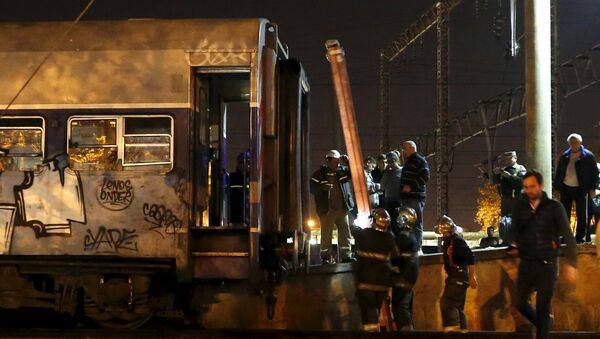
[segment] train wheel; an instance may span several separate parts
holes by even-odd
[[[139,327],[146,323],[153,315],[153,311],[148,303],[148,288],[151,280],[148,277],[140,276],[135,277],[102,277],[96,280],[96,284],[90,286],[89,284],[84,287],[86,292],[84,296],[84,312],[86,316],[101,327],[113,329],[134,329]]]

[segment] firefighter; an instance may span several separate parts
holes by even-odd
[[[463,238],[459,235],[460,231],[451,218],[447,216],[443,216],[440,220],[437,227],[437,232],[443,236],[443,241],[442,245],[443,251],[444,269],[447,275],[443,292],[440,303],[444,332],[467,332],[467,327],[466,318],[464,312],[464,306],[468,287],[474,289],[478,288],[474,266],[475,260],[473,253]]]
[[[401,331],[413,331],[412,307],[413,303],[413,287],[417,281],[419,270],[419,262],[418,258],[419,244],[413,231],[413,227],[417,224],[417,214],[415,210],[409,207],[400,207],[398,210],[398,220],[399,230],[395,233],[396,245],[398,250],[397,254],[392,258],[393,274],[392,308],[397,329]]]
[[[348,165],[348,156],[340,154],[337,150],[331,150],[326,155],[326,163],[313,173],[310,184],[310,191],[314,195],[315,199],[316,210],[320,220],[321,228],[321,256],[323,264],[331,264],[331,254],[332,236],[333,228],[337,226],[338,234],[338,252],[343,262],[351,262],[355,260],[351,255],[349,219],[348,214],[354,207],[354,203],[353,192],[351,186],[351,175]]]
[[[379,208],[374,210],[371,215],[372,221],[371,227],[362,229],[353,225],[353,231],[356,245],[357,269],[355,272],[357,296],[359,301],[363,330],[373,332],[379,332],[379,312],[383,303],[386,299],[391,285],[391,271],[390,258],[395,251],[395,242],[393,234],[389,231],[389,227],[391,220],[389,215],[385,209]]]

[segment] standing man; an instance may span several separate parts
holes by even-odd
[[[377,159],[377,162],[376,167],[372,172],[373,181],[376,183],[380,183],[384,172],[387,166],[386,161],[386,155],[384,154],[380,154]]]
[[[417,217],[416,213],[412,208],[406,207],[399,207],[398,218],[399,230],[395,236],[396,245],[398,252],[392,259],[393,272],[392,277],[393,284],[392,297],[392,307],[397,329],[401,331],[411,331],[414,329],[412,308],[413,310],[413,288],[417,280],[419,272],[419,258],[418,256],[419,246],[412,229],[416,223]]]
[[[393,232],[397,231],[397,209],[400,205],[401,176],[402,170],[399,157],[397,153],[393,151],[391,151],[386,154],[386,160],[387,166],[381,180],[381,190],[383,194],[383,206],[391,217],[391,228]]]
[[[389,231],[390,217],[385,209],[378,208],[374,210],[371,216],[372,223],[370,228],[362,229],[358,227],[353,227],[356,244],[357,268],[355,272],[357,297],[359,301],[363,330],[373,332],[379,332],[379,314],[383,301],[387,298],[388,291],[391,286],[391,275],[390,257],[395,251],[394,235]]]
[[[367,190],[369,197],[370,208],[373,209],[379,207],[379,198],[380,184],[373,181],[372,173],[376,167],[376,160],[372,157],[367,157],[364,162],[364,171],[366,180]]]
[[[511,239],[509,239],[510,231],[508,231],[506,226],[510,226],[510,223],[506,222],[512,215],[512,209],[518,197],[520,196],[522,188],[522,179],[526,171],[525,167],[517,163],[517,153],[514,151],[508,151],[503,154],[503,162],[502,166],[495,168],[492,175],[491,180],[492,183],[498,185],[498,190],[501,197],[501,216],[504,222],[501,225],[499,231],[500,237],[504,243],[510,244]]]
[[[589,225],[588,204],[588,200],[594,198],[596,194],[595,190],[598,184],[599,174],[596,160],[592,152],[588,151],[582,144],[582,136],[573,132],[567,139],[569,147],[561,156],[559,159],[554,179],[554,187],[556,196],[560,200],[564,207],[567,215],[570,219],[573,202],[575,202],[576,208],[577,221],[576,234],[575,238],[577,243],[583,243],[584,241],[591,242],[591,231]]]
[[[414,141],[405,141],[402,146],[402,152],[404,159],[404,166],[402,170],[401,183],[401,192],[400,194],[402,205],[412,208],[417,212],[417,222],[414,229],[415,233],[420,249],[422,245],[423,237],[423,211],[426,200],[426,186],[430,176],[429,166],[427,160],[417,152],[417,147]]]
[[[444,332],[467,332],[467,321],[464,312],[464,307],[468,286],[475,290],[477,287],[477,280],[474,266],[475,262],[475,258],[470,248],[463,238],[459,235],[459,231],[452,219],[447,216],[443,216],[437,226],[437,232],[443,236],[442,244],[444,267],[447,276],[445,282],[444,290],[440,301],[440,305]]]
[[[355,261],[350,255],[350,234],[348,213],[354,206],[354,202],[352,194],[350,172],[348,167],[339,165],[341,161],[347,162],[347,155],[341,156],[337,150],[330,150],[326,156],[326,164],[322,165],[312,176],[310,186],[310,191],[314,195],[317,213],[319,217],[321,226],[321,256],[323,264],[327,264],[331,263],[331,248],[333,227],[337,227],[338,233],[338,252],[343,262]]]
[[[517,201],[514,211],[514,220],[513,229],[516,246],[508,253],[518,253],[520,259],[516,298],[518,310],[536,327],[538,339],[548,338],[552,323],[551,301],[558,272],[558,255],[562,237],[566,245],[566,262],[563,272],[568,282],[575,283],[577,272],[576,268],[577,252],[575,240],[569,227],[569,222],[564,209],[559,202],[549,198],[543,190],[543,177],[538,171],[530,170],[525,175],[523,181],[525,196]],[[532,308],[529,302],[532,293],[537,291],[536,302],[536,309]]]

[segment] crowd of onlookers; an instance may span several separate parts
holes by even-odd
[[[401,151],[395,150],[380,155],[377,159],[368,156],[364,162],[364,170],[371,209],[382,207],[391,215],[392,230],[397,229],[397,209],[401,206],[409,207],[415,210],[417,214],[417,224],[414,231],[420,247],[423,239],[423,212],[427,195],[427,185],[430,175],[429,165],[426,159],[417,152],[417,144],[412,141],[404,141]],[[347,157],[336,150],[330,150],[325,157],[325,162],[313,175],[311,179],[311,191],[315,198],[316,210],[320,220],[321,228],[321,253],[322,263],[331,263],[331,235],[335,226],[338,231],[338,250],[342,261],[351,261],[350,248],[349,214],[355,213],[355,206],[351,181],[351,176],[347,163]]]
[[[398,330],[412,330],[412,290],[417,279],[423,236],[422,216],[427,196],[426,189],[430,174],[429,166],[425,158],[417,152],[417,145],[412,141],[405,141],[400,151],[393,150],[376,158],[367,157],[364,162],[364,171],[371,210],[371,227],[363,229],[349,223],[349,215],[356,215],[348,157],[335,150],[330,151],[325,155],[326,162],[313,174],[310,184],[321,226],[321,256],[323,264],[332,263],[331,246],[333,227],[338,229],[338,253],[342,262],[358,262],[356,274],[356,286],[364,330],[379,330],[379,311],[383,302],[391,296],[391,315]],[[485,175],[498,189],[501,199],[500,238],[494,237],[494,227],[486,228],[487,236],[481,239],[480,247],[507,245],[509,254],[521,257],[516,299],[518,310],[537,327],[538,338],[546,338],[551,327],[550,307],[553,288],[557,273],[557,259],[561,242],[566,244],[566,263],[562,273],[568,282],[574,283],[576,278],[576,243],[591,242],[591,217],[598,223],[600,211],[600,167],[593,154],[582,145],[582,136],[572,133],[567,140],[570,147],[559,157],[552,183],[554,198],[544,192],[544,177],[535,170],[528,170],[517,162],[517,154],[514,150],[503,153],[500,166]],[[467,287],[477,288],[474,255],[460,234],[462,230],[447,216],[441,216],[435,231],[442,236],[442,251],[446,281],[440,304],[444,329],[448,331],[463,331],[467,329],[464,309]],[[569,227],[569,218],[573,204],[577,218],[575,237]],[[537,308],[533,309],[529,302],[531,295],[535,290],[538,294]],[[352,234],[356,240],[355,256],[350,246]]]

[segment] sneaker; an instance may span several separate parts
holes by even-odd
[[[322,259],[321,264],[323,265],[327,265],[331,264],[331,260],[329,259]]]
[[[357,261],[356,259],[352,257],[349,257],[344,259],[340,262],[343,263],[352,263]]]

